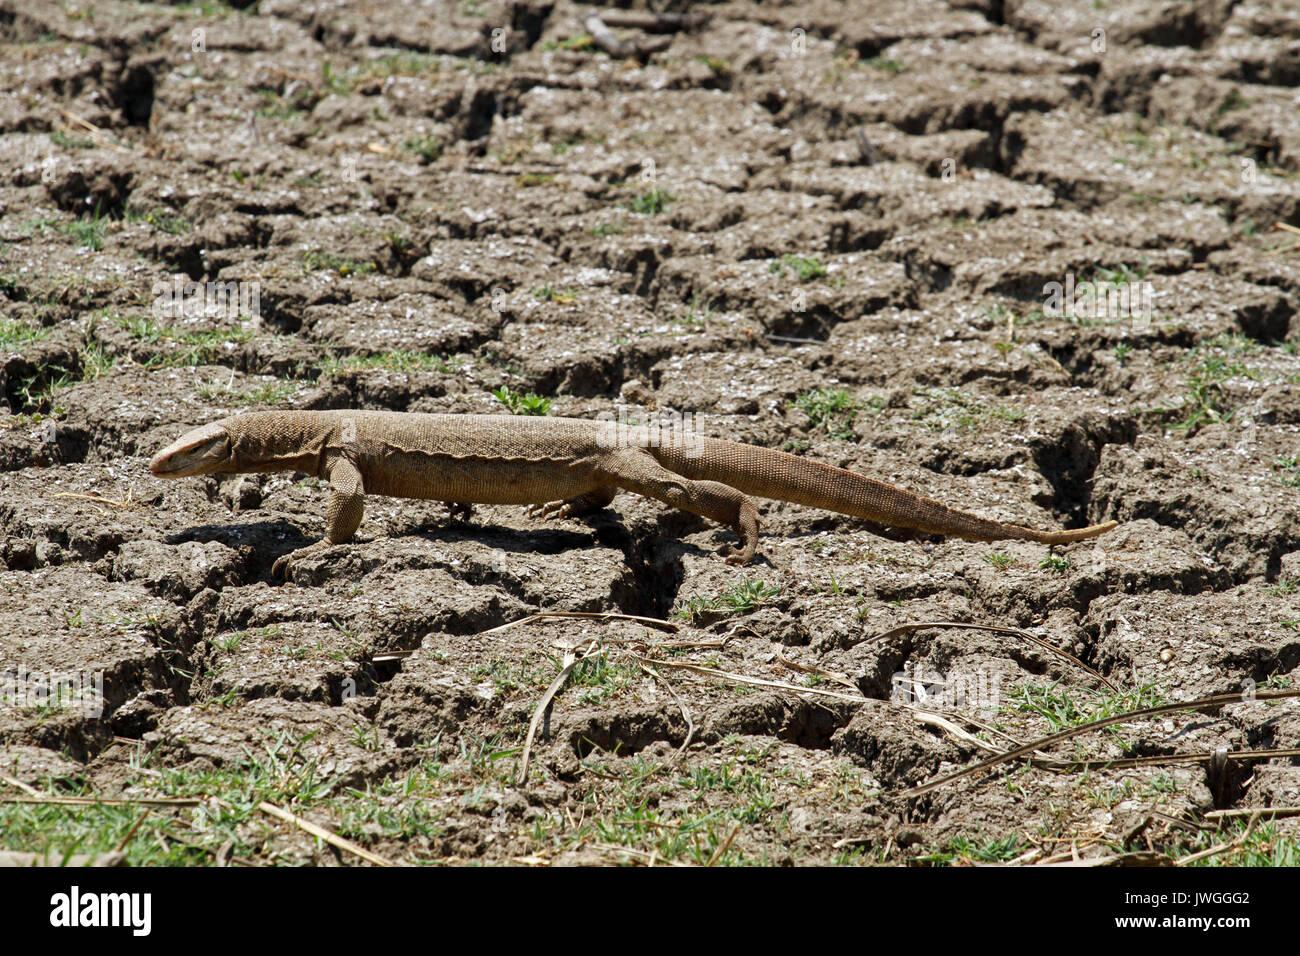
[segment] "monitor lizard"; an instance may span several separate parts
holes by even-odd
[[[731,527],[740,539],[726,561],[741,566],[752,560],[758,543],[759,515],[749,495],[778,499],[858,517],[889,526],[980,541],[1011,539],[1058,544],[1095,537],[1117,526],[1115,520],[1074,530],[1041,531],[985,519],[850,471],[772,449],[653,427],[633,427],[610,421],[503,415],[429,414],[339,409],[335,411],[266,411],[241,414],[192,430],[154,456],[149,467],[153,475],[172,479],[192,475],[300,471],[328,480],[331,488],[324,539],[278,558],[272,570],[287,577],[293,560],[350,541],[361,522],[365,494],[440,500],[461,511],[476,503],[533,505],[535,514],[574,517],[609,506],[619,490],[632,491]]]

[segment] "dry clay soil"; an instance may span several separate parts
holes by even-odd
[[[124,851],[130,863],[363,863],[266,811],[280,806],[391,862],[905,864],[1110,857],[1162,861],[1238,838],[1244,819],[1211,811],[1300,804],[1296,758],[1207,759],[1212,752],[1300,748],[1297,701],[1250,696],[1292,688],[1300,651],[1300,320],[1300,23],[1290,2],[730,2],[696,6],[712,19],[642,58],[613,58],[592,44],[582,22],[596,8],[561,0],[386,3],[265,0],[254,6],[0,0],[0,672],[11,698],[0,709],[0,827],[6,850]],[[697,430],[847,467],[998,520],[1043,527],[1120,521],[1104,538],[1063,547],[884,536],[866,521],[765,501],[760,556],[746,569],[722,562],[732,532],[629,494],[590,519],[545,520],[505,506],[452,515],[440,503],[371,498],[357,541],[298,563],[292,583],[272,579],[274,559],[321,536],[327,489],[304,474],[155,480],[146,460],[185,430],[244,410],[267,408],[594,415],[689,413]],[[1055,768],[1010,761],[912,797],[903,791],[1038,737],[1112,714],[1219,693],[1241,695],[1226,707],[1137,718],[1043,749]],[[1052,315],[1043,286],[1068,278],[1150,285],[1152,315]],[[156,285],[176,279],[257,287],[256,316],[194,302],[167,314]],[[1295,861],[1295,823],[1266,822],[1210,862]],[[21,695],[38,674],[102,674],[103,710]],[[529,720],[569,655],[580,658],[539,726],[522,784]],[[121,801],[77,807],[13,802],[25,792]],[[538,612],[607,612],[669,621],[549,616],[496,631]],[[929,713],[897,693],[921,684]]]

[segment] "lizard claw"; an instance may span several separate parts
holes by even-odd
[[[292,580],[291,574],[293,562],[303,557],[327,550],[334,545],[326,539],[288,553],[277,559],[272,566],[272,577],[283,575],[285,584]]]
[[[548,518],[553,516],[561,518],[570,517],[571,507],[567,501],[557,501],[544,504],[535,504],[528,506],[527,512],[530,516],[540,518]]]
[[[752,560],[756,551],[757,541],[742,534],[740,545],[724,549],[726,554],[725,563],[732,566],[744,566],[749,564]]]
[[[279,557],[272,565],[272,577],[276,578],[282,577],[287,584],[290,579],[290,569],[294,552]]]

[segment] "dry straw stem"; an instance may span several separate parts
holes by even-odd
[[[991,736],[997,736],[1008,742],[1013,746],[1020,746],[1020,741],[1001,730],[993,726],[968,715],[956,715],[964,722]],[[1045,754],[1039,754],[1046,759],[1050,759],[1049,755]]]
[[[0,850],[0,868],[17,867],[115,867],[125,864],[125,854],[119,851],[113,851],[96,854],[74,854],[70,855],[56,851],[45,853]]]
[[[678,861],[660,859],[654,851],[649,852],[614,844],[598,843],[585,844],[595,850],[608,853],[624,854],[631,858],[644,861],[646,866],[653,868],[656,864],[677,867],[684,867],[689,865]]]
[[[133,489],[129,489],[125,500],[108,499],[97,494],[57,493],[51,497],[86,500],[98,504],[105,504],[124,509],[130,509],[136,506],[133,500]],[[102,509],[96,509],[103,513]]]
[[[65,109],[59,109],[59,113],[68,121],[75,125],[71,127],[65,127],[60,131],[88,135],[97,145],[123,153],[129,153],[130,150],[113,141],[102,129],[79,115]]]
[[[297,827],[339,849],[357,856],[375,865],[387,867],[395,865],[392,862],[320,826],[266,801],[259,802],[258,809],[265,813]]]
[[[1186,857],[1180,858],[1177,862],[1177,866],[1187,866],[1199,861],[1242,847],[1247,842],[1260,818],[1259,811],[1255,811],[1251,816],[1245,831],[1234,840],[1223,843]]]
[[[910,711],[913,717],[922,724],[935,727],[943,730],[955,737],[979,749],[998,754],[1003,752],[986,741],[982,740],[935,712],[905,708]]]
[[[827,343],[823,341],[814,339],[775,335],[764,332],[764,337],[771,341],[775,341],[818,346],[825,346]]]
[[[207,798],[142,798],[116,799],[92,797],[68,797],[50,796],[38,794],[34,796],[0,796],[0,803],[41,804],[72,806],[95,806],[118,807],[143,806],[175,806],[179,807],[198,806],[205,802]]]
[[[599,641],[592,641],[581,656],[577,656],[572,648],[566,650],[561,670],[542,696],[531,718],[516,780],[517,785],[525,785],[527,778],[527,774],[533,743],[537,729],[546,711],[554,697],[564,685],[576,664],[590,656],[599,646]]]
[[[678,669],[736,683],[772,688],[786,691],[801,695],[812,695],[859,703],[867,702],[872,699],[861,695],[852,695],[812,687],[795,685],[782,682],[750,677],[690,663],[645,658],[634,655],[639,662],[651,666]]]
[[[667,49],[672,43],[671,37],[666,36],[650,38],[640,37],[635,39],[621,40],[613,33],[599,15],[594,13],[588,15],[583,22],[584,29],[591,37],[594,43],[611,56],[620,59],[635,57],[643,59],[654,53]]]
[[[667,689],[679,706],[688,727],[688,732],[683,742],[674,755],[673,762],[679,761],[692,741],[696,729],[690,712],[685,703],[672,685],[657,672],[643,661],[638,660],[638,666]]]
[[[1290,252],[1300,248],[1300,243],[1291,240],[1291,242],[1271,247],[1264,250],[1267,254],[1273,255],[1282,252]],[[1275,231],[1285,231],[1293,234],[1300,235],[1300,229],[1284,222],[1277,221],[1272,229]]]
[[[805,665],[787,658],[778,650],[775,657],[779,663],[790,669],[819,676],[845,686],[854,691],[858,690],[857,685],[845,674],[828,670],[815,666]]]
[[[1115,715],[1071,728],[1049,735],[957,771],[937,777],[926,783],[898,793],[903,797],[916,797],[963,777],[975,774],[1004,762],[1028,755],[1037,750],[1113,725],[1162,714],[1213,708],[1244,702],[1241,693],[1226,693],[1183,702],[1141,709]],[[1251,700],[1262,701],[1300,697],[1300,688],[1256,693]],[[1096,760],[1093,764],[1099,766],[1111,764],[1115,761]]]
[[[1045,640],[1023,629],[1003,626],[989,625],[961,622],[931,621],[904,624],[866,639],[870,641],[878,641],[914,631],[932,628],[962,628],[987,631],[1021,637],[1040,647],[1065,659],[1088,673],[1112,691],[1118,691],[1116,685],[1069,653]]]
[[[740,829],[739,824],[733,826],[731,831],[724,843],[720,845],[707,863],[705,867],[713,867],[724,855],[734,840]]]
[[[1211,811],[1205,814],[1206,820],[1218,820],[1242,817],[1258,816],[1269,818],[1300,815],[1300,806],[1283,806],[1281,807],[1260,807]]]
[[[129,843],[145,820],[152,811],[146,808],[119,843],[113,852],[120,854],[124,853]]]
[[[613,620],[633,621],[651,626],[663,628],[675,634],[679,629],[677,625],[666,620],[611,612],[571,612],[545,611],[529,615],[523,618],[480,632],[474,636],[483,637],[545,619],[589,619],[606,621]]]
[[[1100,857],[1060,860],[1053,858],[1034,864],[1038,866],[1061,867],[1067,868],[1131,867],[1170,866],[1174,864],[1167,855],[1154,851],[1141,851]]]
[[[620,620],[632,621],[649,626],[663,628],[675,634],[679,629],[678,625],[666,620],[611,612],[569,612],[546,611],[533,614],[475,634],[474,637],[482,637],[496,634],[517,627],[526,625],[547,619],[586,619],[603,621]],[[415,654],[415,650],[389,652],[371,657],[372,662],[387,662],[406,659]],[[696,644],[668,644],[667,647],[714,646],[721,646],[721,642],[704,642]]]
[[[865,703],[874,699],[859,694],[853,695],[812,687],[796,685],[747,676],[690,663],[647,659],[636,655],[636,659],[643,667],[654,666],[674,668],[734,683],[769,688],[801,696],[808,695],[818,696],[857,703]],[[942,730],[980,749],[1001,753],[991,745],[962,729],[944,716],[934,712],[903,706],[902,710],[919,722]]]
[[[8,773],[0,772],[0,781],[6,784],[22,791],[30,796],[40,797],[41,795],[39,791]]]
[[[1052,759],[1031,761],[1035,767],[1070,771],[1096,769],[1127,769],[1150,766],[1208,762],[1215,757],[1218,751],[1202,751],[1189,753],[1126,758],[1065,761]],[[1300,748],[1244,750],[1225,753],[1227,760],[1259,760],[1300,756]]]

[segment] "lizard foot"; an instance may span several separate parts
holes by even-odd
[[[531,517],[542,518],[556,517],[565,518],[572,516],[572,507],[568,501],[556,501],[543,504],[537,504],[529,505],[526,510]]]
[[[313,544],[293,551],[278,558],[272,565],[272,577],[282,577],[286,583],[290,581],[293,562],[299,559],[327,549],[333,546],[326,538]]]
[[[749,531],[739,528],[740,542],[738,546],[724,548],[726,554],[725,563],[732,566],[744,566],[749,564],[753,558],[757,549],[758,539],[756,528]]]
[[[529,506],[528,511],[531,516],[544,518],[554,516],[561,518],[573,518],[593,513],[607,507],[614,499],[618,489],[611,487],[603,487],[565,500]]]
[[[472,504],[463,502],[455,502],[449,501],[443,503],[447,506],[449,520],[456,521],[456,520],[467,521],[471,520],[474,514],[474,508]]]
[[[725,563],[732,566],[743,566],[748,565],[752,557],[752,553],[746,554],[744,548],[734,547],[730,547],[724,550],[726,554]]]

